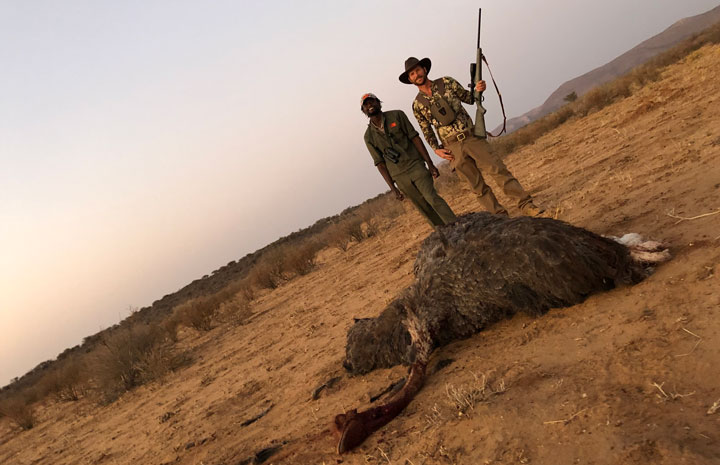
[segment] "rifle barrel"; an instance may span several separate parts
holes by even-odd
[[[478,25],[477,45],[476,49],[477,48],[480,49],[480,40],[481,22],[481,8],[479,8]]]

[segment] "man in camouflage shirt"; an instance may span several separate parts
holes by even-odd
[[[530,216],[542,216],[544,211],[534,204],[531,197],[509,171],[501,160],[491,152],[487,141],[473,135],[474,123],[461,103],[472,104],[472,94],[451,77],[444,77],[434,81],[426,77],[432,62],[427,58],[420,60],[411,56],[405,63],[405,72],[398,77],[402,83],[417,85],[419,92],[413,103],[413,112],[428,143],[439,157],[449,160],[453,169],[469,183],[484,208],[491,213],[508,215],[507,211],[497,200],[494,194],[483,178],[482,173],[490,176],[503,190],[506,195],[515,201],[523,214]],[[475,90],[482,92],[486,87],[485,81],[479,81]],[[436,130],[440,140],[434,135],[433,126]]]
[[[369,124],[364,136],[364,140],[377,168],[398,200],[403,200],[406,195],[432,226],[439,226],[453,222],[457,218],[443,198],[439,196],[433,185],[433,177],[437,178],[439,174],[417,132],[412,126],[404,112],[397,110],[383,112],[380,101],[373,93],[367,93],[361,97],[361,109],[369,118]]]

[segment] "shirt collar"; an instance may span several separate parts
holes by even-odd
[[[381,126],[383,129],[382,131],[372,123],[372,121],[368,120],[368,125],[374,130],[378,131],[379,132],[384,132],[385,128],[386,120],[384,112],[381,115]]]

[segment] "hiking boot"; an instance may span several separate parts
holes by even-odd
[[[526,205],[521,208],[522,215],[533,217],[548,217],[543,213],[546,213],[544,209],[540,208],[533,203],[529,201]]]

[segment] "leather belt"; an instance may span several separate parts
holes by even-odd
[[[443,139],[443,142],[445,145],[453,143],[460,142],[472,136],[474,131],[470,130],[466,130],[461,132],[453,134],[448,137]]]

